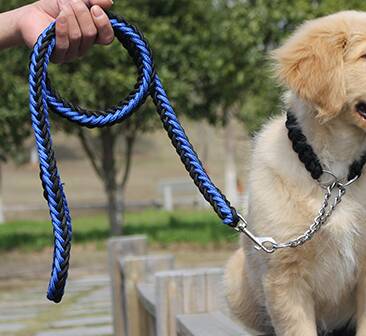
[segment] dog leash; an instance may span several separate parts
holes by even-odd
[[[148,96],[152,98],[163,125],[185,168],[204,197],[211,205],[223,223],[244,234],[253,241],[256,249],[271,253],[282,248],[299,246],[311,239],[314,234],[327,220],[345,193],[345,189],[349,184],[343,184],[334,177],[333,181],[324,186],[327,191],[322,209],[309,230],[297,239],[284,244],[277,243],[272,237],[258,237],[247,228],[248,224],[244,218],[234,209],[220,190],[216,187],[207,174],[177,117],[155,69],[152,54],[149,46],[142,33],[134,26],[130,24],[123,18],[107,12],[116,37],[132,58],[136,66],[138,74],[137,81],[133,89],[125,99],[104,111],[91,111],[71,103],[64,99],[54,90],[48,77],[48,67],[51,55],[55,46],[55,23],[51,24],[39,37],[33,49],[30,60],[29,75],[30,107],[32,125],[38,152],[40,167],[40,177],[42,184],[44,197],[48,204],[53,229],[54,241],[54,248],[51,274],[47,294],[48,299],[55,302],[60,302],[64,293],[68,273],[72,235],[72,226],[69,208],[61,179],[57,167],[50,129],[49,110],[66,119],[79,125],[91,128],[109,126],[121,122],[131,116],[145,101]],[[334,188],[339,194],[334,204],[328,204]]]
[[[117,38],[132,58],[137,68],[138,78],[134,88],[126,98],[115,106],[110,107],[105,111],[90,111],[71,103],[60,97],[52,87],[47,75],[47,71],[50,57],[55,46],[55,23],[51,24],[41,35],[35,45],[31,56],[29,81],[31,118],[38,152],[40,167],[40,176],[44,192],[44,196],[48,203],[54,236],[54,250],[51,277],[49,284],[47,296],[49,300],[60,302],[63,296],[68,272],[72,233],[72,227],[69,209],[60,176],[57,167],[55,155],[52,146],[52,139],[50,130],[49,109],[64,118],[81,126],[92,127],[110,126],[123,121],[142,105],[148,96],[152,97],[163,125],[170,139],[186,169],[200,191],[224,223],[235,228],[241,218],[226,198],[214,184],[208,176],[177,118],[161,82],[155,70],[151,51],[147,42],[140,31],[124,19],[108,12],[111,24]]]

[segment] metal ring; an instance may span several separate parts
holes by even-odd
[[[323,170],[323,173],[319,179],[317,180],[319,184],[323,189],[327,189],[333,185],[334,183],[338,183],[340,181],[337,176],[333,173],[327,170]],[[324,175],[327,175],[331,177],[331,179],[328,183],[327,181],[323,182],[321,180],[322,177],[324,177]]]
[[[352,179],[349,181],[345,183],[340,183],[338,184],[342,187],[347,187],[351,185],[358,180],[360,176],[358,175],[356,176]]]

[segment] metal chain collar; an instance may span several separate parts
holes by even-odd
[[[345,179],[339,179],[332,173],[328,171],[324,171],[325,175],[330,176],[330,181],[324,182],[318,180],[319,184],[325,191],[323,203],[317,215],[308,229],[301,235],[294,239],[284,243],[279,243],[271,237],[259,237],[255,235],[247,228],[248,222],[239,214],[240,221],[234,229],[239,232],[243,233],[255,243],[255,249],[262,250],[267,253],[274,253],[276,250],[288,248],[294,248],[299,247],[311,240],[324,224],[326,224],[336,208],[337,208],[346,192],[346,188],[355,182],[360,177],[358,176],[347,182],[341,182]],[[333,201],[331,201],[332,194],[335,194]]]

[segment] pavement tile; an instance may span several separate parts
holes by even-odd
[[[64,328],[71,327],[86,326],[112,324],[112,319],[111,315],[103,315],[101,316],[92,316],[80,318],[71,319],[67,319],[53,322],[50,325],[51,327],[56,328]]]
[[[80,308],[72,308],[71,306],[71,308],[67,310],[64,314],[65,317],[79,316],[82,315],[93,315],[111,313],[112,309],[112,307],[100,307],[92,308],[88,307]]]
[[[54,329],[52,330],[43,331],[39,333],[38,333],[34,336],[112,336],[113,334],[113,330],[112,326],[104,326],[100,327],[96,327],[86,328],[88,327],[72,328],[55,331]]]
[[[21,330],[25,328],[26,326],[25,324],[19,323],[0,323],[0,335],[9,335],[6,333],[12,332],[16,332]]]
[[[69,281],[66,290],[68,297],[73,303],[67,304],[67,300],[64,301],[64,305],[57,315],[52,315],[53,310],[60,306],[50,303],[45,297],[45,292],[40,287],[30,288],[8,295],[5,293],[1,295],[0,308],[0,336],[15,336],[17,332],[27,328],[31,322],[34,329],[35,324],[39,330],[44,330],[30,336],[113,336],[112,319],[112,310],[110,284],[110,278],[106,275],[97,275]],[[48,322],[44,320],[45,315],[41,315],[48,310],[50,318]],[[73,297],[78,298],[77,301],[73,301]]]

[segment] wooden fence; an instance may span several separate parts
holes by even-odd
[[[110,239],[108,244],[110,269],[112,282],[113,314],[115,336],[250,336],[243,328],[230,319],[223,292],[222,280],[223,272],[222,268],[174,269],[174,256],[169,254],[163,255],[154,255],[148,254],[146,236],[130,236]]]

